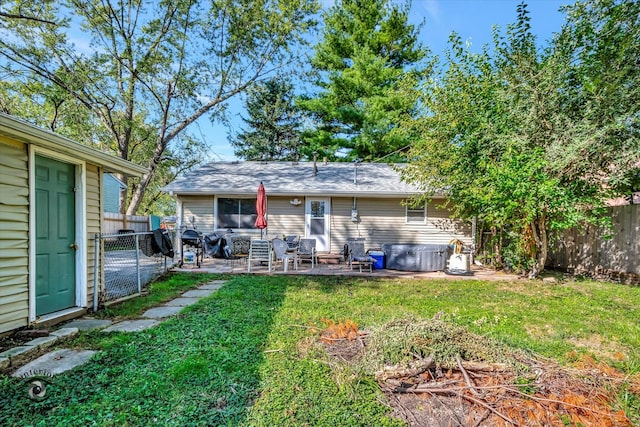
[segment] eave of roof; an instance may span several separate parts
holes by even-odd
[[[81,144],[63,136],[48,130],[41,128],[22,120],[0,112],[0,134],[15,140],[48,149],[93,163],[103,167],[106,172],[115,172],[130,176],[141,176],[148,171],[148,169],[128,161],[102,152],[96,149]]]

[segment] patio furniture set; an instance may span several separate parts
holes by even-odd
[[[278,263],[282,263],[284,272],[288,272],[290,263],[296,271],[304,261],[308,261],[313,269],[318,263],[318,254],[316,248],[316,240],[312,238],[300,238],[294,235],[270,239],[257,239],[250,235],[237,234],[230,231],[223,233],[214,233],[204,236],[194,230],[187,229],[182,236],[182,254],[181,265],[185,263],[195,263],[199,268],[205,254],[215,258],[226,258],[229,262],[246,261],[248,273],[256,264],[267,265],[269,272]],[[385,268],[408,271],[447,271],[455,266],[449,266],[451,251],[451,245],[384,243],[379,251],[365,250],[365,238],[347,238],[344,253],[344,260],[352,271],[357,266],[359,271]],[[468,265],[466,265],[460,271],[469,271]]]
[[[300,238],[296,235],[285,236],[281,238],[265,239],[256,239],[249,235],[245,235],[228,232],[224,234],[214,233],[205,236],[193,229],[186,229],[181,236],[181,250],[182,258],[179,265],[196,263],[197,267],[201,266],[205,254],[213,257],[224,258],[232,262],[245,260],[247,264],[247,271],[251,273],[251,268],[257,263],[267,265],[269,272],[276,263],[282,263],[284,271],[288,271],[290,263],[296,271],[302,263],[308,261],[313,269],[318,263],[318,256],[316,248],[316,239],[310,238]],[[362,273],[363,266],[368,268],[371,273],[375,259],[365,252],[365,238],[354,238],[347,241],[345,256],[345,260],[352,271],[356,265]]]

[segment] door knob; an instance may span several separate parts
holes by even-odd
[[[75,250],[78,250],[78,245],[75,243],[74,243],[69,246],[69,247]]]

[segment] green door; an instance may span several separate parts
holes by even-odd
[[[75,166],[40,156],[35,156],[35,195],[36,231],[36,315],[43,315],[75,306],[76,295],[75,286],[75,262],[76,256],[75,233]]]

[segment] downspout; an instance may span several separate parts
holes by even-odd
[[[94,239],[94,278],[93,301],[93,308],[94,314],[98,309],[98,288],[99,282],[98,275],[100,262],[99,258],[100,250],[99,252],[100,238],[100,234],[96,232]]]

